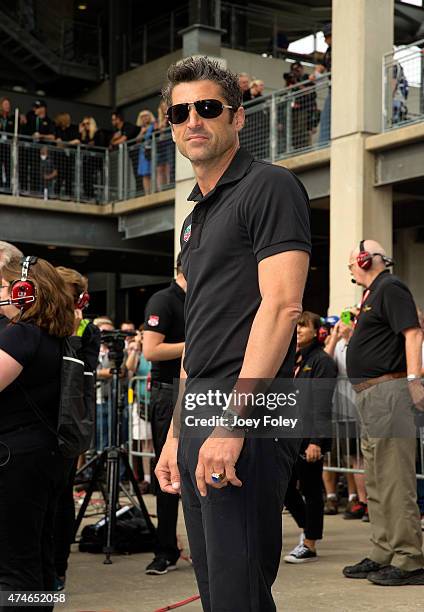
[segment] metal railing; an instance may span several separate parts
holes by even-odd
[[[330,138],[330,98],[331,94],[330,79],[329,73],[314,81],[308,80],[245,104],[246,120],[244,128],[240,133],[240,143],[250,151],[256,158],[273,162],[279,159],[313,150],[328,145]]]
[[[137,196],[173,188],[175,183],[175,147],[172,140],[170,129],[154,131],[151,137],[142,142],[133,141],[124,143],[111,150],[105,148],[37,140],[31,137],[17,136],[0,131],[0,192],[16,196],[27,196],[45,199],[71,200],[76,202],[102,204],[128,199]]]
[[[404,47],[399,48],[383,56],[383,107],[382,111],[383,119],[382,130],[385,131],[416,122],[424,121],[424,38]]]
[[[247,52],[297,59],[305,58],[305,56],[284,50],[281,46],[286,28],[286,15],[274,8],[269,9],[265,7],[245,6],[228,2],[220,2],[220,15],[209,15],[210,25],[214,24],[223,29],[222,40],[222,46]],[[170,12],[161,18],[150,21],[135,31],[130,42],[130,62],[134,64],[145,64],[183,47],[182,37],[179,32],[190,25],[190,17],[188,4]],[[317,23],[315,28],[311,28],[311,33],[319,31],[321,26]],[[303,30],[304,24],[299,17],[299,28]]]
[[[38,140],[31,137],[20,136],[0,132],[0,192],[15,195],[101,204],[128,199],[173,188],[175,184],[175,149],[170,128],[153,131],[147,138],[125,142],[111,149]],[[246,119],[245,125],[240,134],[240,143],[251,152],[255,158],[272,162],[287,157],[307,152],[328,145],[330,138],[330,75],[326,74],[316,80],[307,80],[290,87],[259,98],[245,105]]]

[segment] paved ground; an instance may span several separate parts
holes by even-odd
[[[387,588],[375,586],[366,581],[345,579],[341,574],[341,568],[346,564],[358,561],[366,555],[370,526],[359,521],[346,521],[340,516],[326,517],[325,530],[325,539],[319,547],[319,561],[299,566],[288,565],[282,561],[277,581],[274,586],[274,594],[278,611],[291,612],[315,612],[332,610],[336,612],[363,612],[368,611],[403,612],[424,611],[424,587],[407,587]],[[178,570],[164,576],[154,577],[144,575],[144,568],[151,559],[151,554],[114,557],[113,565],[103,566],[103,555],[80,554],[75,549],[71,556],[67,588],[68,603],[55,609],[76,612],[152,612],[189,597],[197,593],[193,570],[187,562],[179,561]],[[298,541],[298,530],[289,515],[283,514],[284,551],[290,550]],[[197,601],[177,609],[183,612],[202,612],[201,604]],[[178,528],[182,543],[187,543],[182,519]],[[154,511],[154,500],[149,496],[144,496],[150,511]]]

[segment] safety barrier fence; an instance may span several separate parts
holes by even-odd
[[[403,46],[383,56],[383,107],[382,111],[383,121],[382,129],[384,131],[424,120],[424,38],[407,46]]]
[[[331,472],[352,473],[363,473],[364,469],[361,448],[361,434],[353,400],[354,396],[348,380],[342,380],[339,384],[337,398],[334,399],[332,420],[333,438],[332,451],[326,455],[324,469]],[[149,407],[150,394],[147,377],[136,376],[128,380],[122,379],[120,383],[123,410],[122,419],[122,440],[128,451],[131,465],[134,469],[136,458],[154,458],[152,439],[150,405]],[[103,450],[110,442],[110,437],[113,408],[110,403],[110,381],[97,381],[97,403],[96,436],[95,447],[97,451]],[[418,479],[424,480],[424,427],[417,428],[417,448],[416,471]],[[340,383],[344,387],[340,394]]]

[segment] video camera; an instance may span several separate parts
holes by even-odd
[[[110,330],[101,331],[101,342],[107,346],[109,350],[108,356],[110,361],[114,363],[114,367],[119,369],[123,361],[125,345],[125,339],[129,337],[135,337],[138,333],[134,331]]]

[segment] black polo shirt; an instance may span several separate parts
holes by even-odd
[[[354,331],[347,348],[347,374],[350,379],[369,379],[396,372],[406,372],[405,338],[402,332],[407,329],[419,327],[416,307],[411,293],[405,284],[386,270],[376,277],[364,295],[365,299],[358,317]]]
[[[186,348],[184,366],[189,378],[222,378],[239,376],[252,324],[261,301],[258,280],[258,262],[280,252],[296,250],[311,252],[310,215],[308,196],[301,182],[287,169],[256,160],[245,149],[240,148],[230,165],[213,190],[203,197],[197,184],[188,198],[197,202],[194,209],[184,222],[181,235],[182,268],[188,284],[185,309],[186,329]],[[277,376],[292,377],[295,349],[295,336]]]
[[[1,313],[0,315],[0,332],[4,329],[5,329],[9,322],[9,319],[3,315]]]
[[[184,342],[185,337],[184,324],[184,304],[186,295],[184,291],[174,280],[168,288],[162,290],[154,294],[147,303],[145,311],[145,331],[152,331],[165,335],[164,343],[177,343]],[[153,381],[172,384],[174,379],[179,379],[180,375],[181,358],[171,360],[152,362],[151,376]]]

